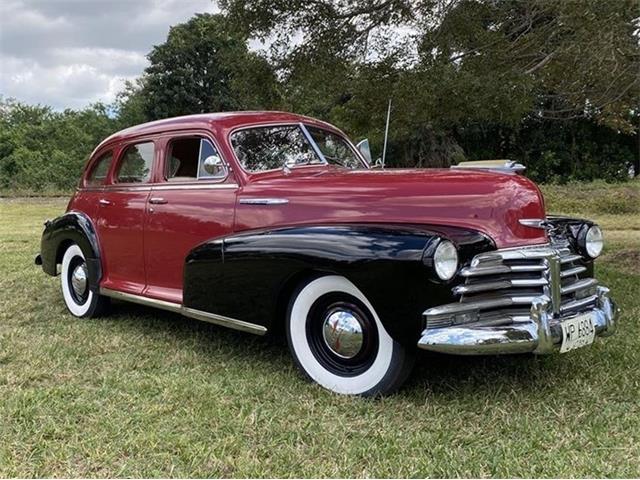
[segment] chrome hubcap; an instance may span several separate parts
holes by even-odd
[[[81,297],[85,294],[87,287],[87,283],[88,273],[86,265],[84,262],[74,268],[71,277],[71,284],[74,291],[77,297]]]
[[[323,338],[325,343],[330,350],[341,358],[349,359],[354,357],[361,351],[363,344],[363,329],[361,323],[352,311],[345,310],[333,310],[326,316],[323,326]]]

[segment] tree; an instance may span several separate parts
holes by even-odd
[[[637,130],[640,90],[639,19],[635,0],[565,2],[502,0],[312,0],[224,0],[222,7],[247,35],[272,39],[271,59],[284,83],[286,101],[304,112],[344,124],[355,134],[379,138],[388,99],[393,98],[391,145],[397,165],[447,165],[463,153],[456,143],[456,131],[481,125],[501,125],[512,130],[530,119],[567,122],[586,119],[631,136]]]
[[[258,55],[248,50],[246,36],[230,29],[225,17],[220,15],[198,14],[187,22],[172,27],[165,43],[154,47],[148,56],[150,63],[137,87],[129,85],[128,98],[140,103],[147,120],[196,113],[234,110],[268,108],[277,105],[279,100],[276,80],[270,65]],[[123,107],[131,106],[124,101]]]
[[[98,103],[80,111],[66,110],[62,112],[55,112],[50,107],[25,105],[11,99],[5,100],[0,99],[0,188],[23,188],[35,190],[59,189],[71,189],[76,185],[83,166],[89,154],[101,140],[116,130],[116,121],[108,115],[107,106]]]

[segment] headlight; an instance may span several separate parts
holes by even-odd
[[[584,237],[584,244],[583,248],[589,256],[589,257],[594,258],[598,257],[601,253],[603,249],[604,241],[602,231],[599,226],[593,224],[587,231]]]
[[[443,240],[437,245],[434,255],[433,260],[436,273],[441,280],[450,280],[456,273],[458,266],[458,255],[455,247],[449,240]]]

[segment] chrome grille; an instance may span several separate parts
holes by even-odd
[[[540,247],[529,247],[494,251],[480,254],[474,257],[470,265],[460,271],[460,276],[465,279],[464,283],[453,288],[454,295],[459,296],[459,302],[429,309],[424,313],[428,328],[447,326],[455,324],[477,323],[481,325],[504,325],[522,321],[529,321],[532,302],[534,298],[545,295],[551,299],[552,314],[557,315],[583,310],[595,305],[597,280],[590,278],[583,278],[579,276],[588,270],[581,256],[571,251],[568,245],[552,245]]]

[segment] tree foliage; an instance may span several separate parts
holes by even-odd
[[[491,131],[494,124],[513,132],[535,125],[567,130],[567,124],[587,120],[625,141],[637,132],[640,93],[639,14],[635,0],[604,2],[595,0],[556,2],[545,0],[367,0],[343,1],[225,0],[222,6],[248,35],[272,39],[271,60],[284,80],[285,98],[292,109],[331,120],[346,127],[353,134],[371,137],[379,149],[388,99],[394,101],[391,129],[392,162],[397,165],[446,166],[463,156],[473,157],[475,149],[461,148],[466,132]],[[474,134],[476,141],[493,143]],[[538,161],[534,154],[527,156],[531,162]],[[570,173],[563,170],[556,172],[563,177]]]
[[[171,28],[166,42],[153,48],[148,57],[150,63],[136,87],[128,84],[129,94],[140,105],[139,109],[148,120],[194,113],[250,109],[275,105],[278,100],[277,85],[272,68],[265,60],[248,49],[247,38],[230,28],[224,16],[199,13],[187,22]]]
[[[118,128],[116,120],[108,115],[107,106],[98,103],[80,111],[66,110],[62,112],[53,112],[51,108],[38,105],[32,106],[0,98],[0,188],[15,188],[35,190],[57,190],[73,188],[77,183],[81,170],[89,154],[99,142]]]
[[[56,112],[47,107],[26,105],[0,97],[0,188],[63,189],[74,187],[85,158],[98,142],[116,130],[150,120],[194,113],[249,109],[281,109],[307,114],[335,123],[354,138],[369,137],[375,154],[381,151],[388,100],[393,102],[387,159],[389,167],[446,167],[463,159],[512,158],[525,163],[535,180],[552,181],[625,178],[630,163],[640,172],[638,134],[640,115],[640,13],[636,0],[601,1],[487,0],[223,0],[223,15],[200,14],[171,28],[165,43],[155,46],[148,55],[150,64],[141,77],[126,84],[113,105],[93,105],[81,111]],[[255,40],[264,41],[268,51],[256,51]]]
[[[636,128],[628,119],[630,109],[637,109],[640,90],[639,13],[636,0],[619,0],[611,2],[596,0],[553,2],[546,0],[362,0],[348,1],[336,0],[258,0],[252,1],[226,0],[222,3],[231,18],[249,34],[265,38],[271,34],[275,39],[271,53],[286,74],[295,75],[302,67],[299,62],[307,60],[304,68],[313,69],[317,59],[323,60],[328,56],[356,67],[378,63],[391,64],[403,74],[396,76],[397,84],[422,79],[420,95],[434,98],[442,103],[456,93],[472,103],[466,108],[445,108],[427,113],[444,121],[458,124],[462,120],[486,119],[487,114],[499,121],[519,122],[526,113],[552,119],[590,118],[614,128],[629,132]]]

